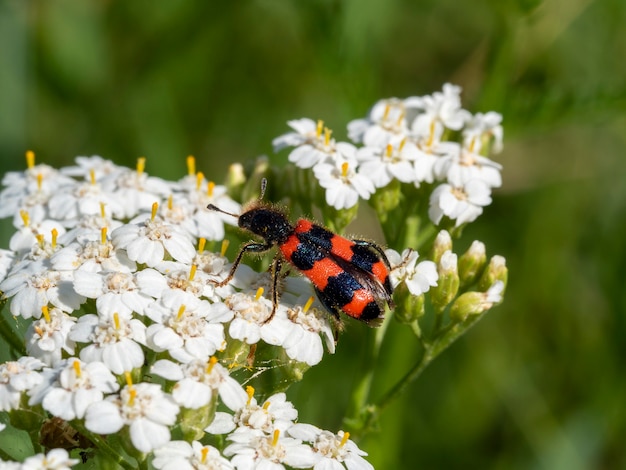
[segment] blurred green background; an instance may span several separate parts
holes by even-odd
[[[174,180],[185,172],[184,158],[192,153],[209,179],[221,180],[228,165],[272,153],[270,139],[286,131],[285,120],[304,116],[324,119],[339,138],[345,138],[345,123],[363,115],[378,98],[430,94],[447,81],[463,86],[464,107],[474,112],[494,110],[504,114],[505,148],[497,158],[504,166],[504,185],[482,217],[467,229],[456,247],[460,253],[476,238],[486,241],[489,253],[505,255],[511,273],[505,302],[430,366],[405,397],[386,412],[377,431],[360,443],[376,468],[524,468],[553,469],[626,468],[626,249],[626,112],[626,3],[622,0],[501,0],[460,2],[453,0],[327,0],[167,1],[1,0],[0,9],[0,172],[24,168],[24,150],[35,150],[38,160],[56,166],[69,165],[75,156],[97,154],[131,166],[139,155],[148,156],[147,172]],[[339,430],[368,328],[352,323],[341,339],[337,353],[309,372],[288,394],[299,407],[301,421]],[[415,352],[410,334],[394,324],[384,350],[384,369],[376,378],[376,393],[381,393],[409,367]],[[277,165],[286,155],[272,156]]]

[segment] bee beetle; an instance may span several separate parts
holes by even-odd
[[[221,212],[238,218],[238,226],[263,239],[263,242],[250,241],[242,246],[226,278],[216,285],[223,286],[230,282],[245,253],[264,253],[276,245],[279,250],[272,264],[272,293],[273,309],[266,322],[272,319],[278,303],[277,283],[283,259],[309,278],[321,303],[330,311],[341,325],[340,312],[374,327],[381,325],[386,305],[393,309],[391,282],[389,278],[390,264],[381,247],[371,242],[344,238],[306,219],[298,219],[294,226],[283,211],[275,207],[261,202],[268,181],[262,179],[260,199],[244,207],[240,215],[228,213],[211,204],[206,207],[210,210]]]

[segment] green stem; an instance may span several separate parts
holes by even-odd
[[[367,415],[363,421],[362,427],[358,430],[361,436],[371,431],[382,413],[388,406],[406,391],[409,386],[417,379],[429,364],[462,335],[482,317],[482,315],[478,315],[460,323],[449,325],[441,330],[439,334],[431,344],[424,344],[419,353],[418,359],[408,372],[386,393],[379,399],[377,403],[372,406],[361,408],[367,410]]]
[[[387,315],[381,326],[373,331],[373,339],[370,333],[370,343],[367,348],[366,355],[364,359],[364,371],[353,390],[350,407],[344,421],[356,427],[369,399],[378,357],[379,355],[382,343],[390,322],[391,315]]]

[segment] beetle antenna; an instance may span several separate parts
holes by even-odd
[[[259,200],[262,200],[264,196],[266,190],[267,184],[267,180],[266,178],[262,178],[261,183],[261,191],[260,195]]]
[[[207,209],[214,211],[219,212],[238,218],[240,216],[223,210],[212,204],[208,204]]]

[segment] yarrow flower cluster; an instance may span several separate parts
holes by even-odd
[[[388,186],[393,180],[418,186],[434,184],[430,199],[429,216],[433,223],[439,224],[444,216],[454,221],[457,227],[476,219],[491,202],[491,190],[501,186],[501,165],[487,158],[489,152],[499,152],[502,145],[501,115],[494,112],[472,114],[461,107],[460,87],[445,83],[442,91],[426,96],[402,99],[392,98],[379,101],[372,108],[366,118],[354,120],[348,124],[348,135],[352,142],[336,142],[331,131],[321,122],[305,118],[288,122],[293,131],[275,139],[273,143],[276,151],[286,147],[294,147],[287,159],[302,169],[312,168],[319,185],[326,189],[326,203],[337,209],[347,209],[356,205],[359,199],[368,200],[377,191]]]
[[[11,424],[29,431],[63,425],[64,432],[49,433],[44,447],[54,449],[30,457],[20,464],[0,462],[1,468],[69,468],[78,462],[76,448],[96,451],[106,435],[106,451],[99,458],[120,462],[125,469],[150,462],[154,468],[302,468],[363,470],[373,468],[347,432],[334,433],[297,421],[298,412],[283,394],[268,390],[259,395],[249,383],[271,368],[289,370],[292,382],[323,359],[325,350],[334,354],[340,324],[321,305],[308,278],[255,270],[241,264],[228,284],[232,264],[226,256],[226,234],[244,204],[233,196],[245,193],[241,188],[217,184],[196,171],[194,157],[187,158],[188,175],[174,182],[147,175],[142,157],[133,171],[97,156],[76,158],[76,165],[58,170],[35,162],[33,152],[27,152],[27,170],[6,174],[0,194],[0,217],[11,217],[16,230],[6,250],[0,250],[0,286],[8,312],[26,323],[25,346],[20,352],[20,341],[11,342],[17,359],[0,364],[0,413],[12,415]],[[297,167],[311,169],[330,206],[346,210],[396,181],[417,186],[445,180],[430,195],[430,217],[437,225],[445,214],[458,225],[473,221],[486,203],[491,188],[500,186],[499,165],[479,153],[500,145],[502,135],[499,114],[472,115],[460,108],[459,89],[447,84],[442,92],[427,97],[383,101],[375,105],[367,118],[349,123],[349,136],[363,147],[334,140],[321,122],[303,119],[288,123],[296,131],[275,139],[275,147],[295,146],[288,159]],[[487,264],[484,245],[475,245],[458,259],[453,252],[448,232],[441,232],[428,259],[422,260],[415,249],[391,247],[386,251],[396,303],[412,307],[398,308],[397,319],[408,324],[423,314],[425,295],[433,294],[433,306],[449,310],[450,321],[468,324],[501,301],[507,279],[504,259],[496,256]],[[17,416],[26,409],[39,418],[22,423]],[[444,139],[452,131],[460,132],[462,142]],[[116,445],[126,451],[117,456],[109,455]],[[268,293],[279,289],[277,305]],[[211,203],[224,212],[206,210]],[[240,184],[257,184],[251,177]]]

